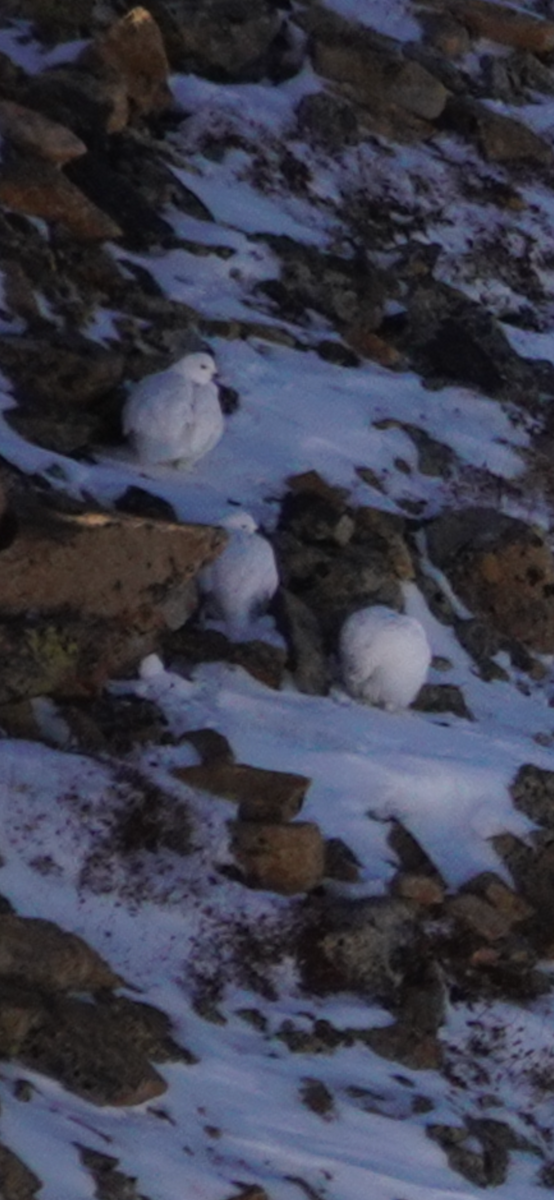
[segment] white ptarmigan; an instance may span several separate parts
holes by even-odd
[[[210,612],[224,621],[228,635],[233,640],[240,640],[247,636],[253,619],[265,610],[279,586],[279,576],[273,549],[269,541],[258,533],[256,523],[252,516],[245,512],[238,512],[225,519],[221,525],[229,532],[229,540],[219,557],[201,572],[199,578],[200,587],[206,598]]]
[[[355,698],[394,711],[408,707],[415,698],[426,678],[432,655],[424,628],[417,619],[401,614],[385,606],[373,605],[355,612],[346,619],[339,636],[339,655],[342,678],[347,691]]]
[[[149,375],[137,384],[125,403],[122,420],[124,433],[128,438],[140,462],[149,465],[171,464],[183,469],[193,465],[216,445],[224,431],[224,419],[219,400],[219,390],[213,379],[216,372],[216,365],[211,355],[205,352],[190,353],[166,370]]]

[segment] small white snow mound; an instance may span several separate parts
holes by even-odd
[[[157,654],[153,653],[144,658],[140,664],[139,671],[140,678],[146,681],[161,677],[164,673],[165,669],[163,663]]]
[[[256,522],[249,513],[241,512],[228,517],[222,524],[229,532],[229,541],[220,556],[200,573],[199,582],[210,613],[224,620],[229,637],[238,641],[246,635],[253,619],[264,611],[274,595],[279,585],[279,576],[273,549],[268,540],[257,532]]]
[[[390,711],[406,708],[412,703],[426,678],[432,655],[424,628],[418,620],[399,613],[387,607],[375,605],[354,612],[345,622],[341,630],[339,642],[339,655],[342,678],[347,691],[356,699],[384,707]]]
[[[219,400],[219,389],[213,381],[217,369],[211,354],[199,352],[188,355],[166,370],[145,377],[133,390],[127,400],[123,412],[123,430],[139,460],[146,465],[173,464],[180,468],[188,468],[213,449],[221,437],[224,429],[224,419]]]

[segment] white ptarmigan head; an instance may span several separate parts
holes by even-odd
[[[236,512],[222,521],[222,525],[229,533],[229,540],[219,557],[199,574],[199,584],[206,600],[207,607],[211,614],[223,620],[229,637],[234,640],[243,640],[248,637],[254,620],[267,608],[279,585],[279,577],[273,548],[268,540],[256,532],[257,526],[252,516],[245,512]]]
[[[347,618],[342,627],[339,639],[339,657],[342,679],[347,691],[355,698],[367,703],[379,705],[391,711],[407,708],[414,700],[426,679],[432,655],[424,628],[417,619],[401,614],[385,606],[375,605],[357,611]]]
[[[128,438],[139,461],[147,465],[168,464],[184,469],[193,465],[216,445],[224,430],[224,419],[219,399],[219,392],[215,381],[216,365],[212,355],[204,351],[187,355],[168,369],[145,377],[133,389],[126,402],[123,412],[123,431]]]
[[[212,356],[206,352],[196,352],[188,354],[176,363],[172,369],[177,371],[192,382],[201,385],[211,383],[217,371],[216,363]]]

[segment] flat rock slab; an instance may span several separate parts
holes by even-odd
[[[201,789],[239,804],[239,818],[245,821],[286,822],[294,818],[299,812],[311,780],[307,777],[293,773],[273,771],[240,763],[217,761],[200,765],[174,769],[173,775],[189,786]]]
[[[29,524],[21,528],[11,545],[0,553],[0,616],[21,616],[30,609],[43,613],[69,608],[83,616],[128,619],[146,606],[156,611],[158,623],[176,627],[181,623],[178,612],[180,592],[184,583],[192,578],[204,564],[213,558],[225,539],[219,530],[208,526],[181,525],[120,515],[92,513],[79,516],[56,515],[41,526]],[[182,621],[191,614],[183,612]]]

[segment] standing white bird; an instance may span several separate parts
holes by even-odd
[[[229,541],[218,558],[200,573],[199,580],[200,587],[213,614],[223,619],[231,639],[240,640],[247,636],[250,624],[269,604],[279,585],[279,577],[273,548],[265,538],[256,532],[257,526],[252,516],[245,512],[239,512],[227,518],[221,524],[230,532]]]
[[[391,711],[408,707],[415,698],[426,678],[432,655],[424,628],[417,619],[401,614],[385,606],[373,605],[355,612],[345,621],[339,636],[339,655],[342,678],[347,691],[354,697],[368,703],[382,706]]]
[[[217,367],[211,355],[203,352],[189,354],[166,370],[149,375],[137,384],[128,398],[123,411],[123,433],[128,437],[139,460],[146,464],[173,464],[180,468],[190,467],[212,449],[221,438],[224,428],[224,419],[219,400],[218,386],[212,381]]]

